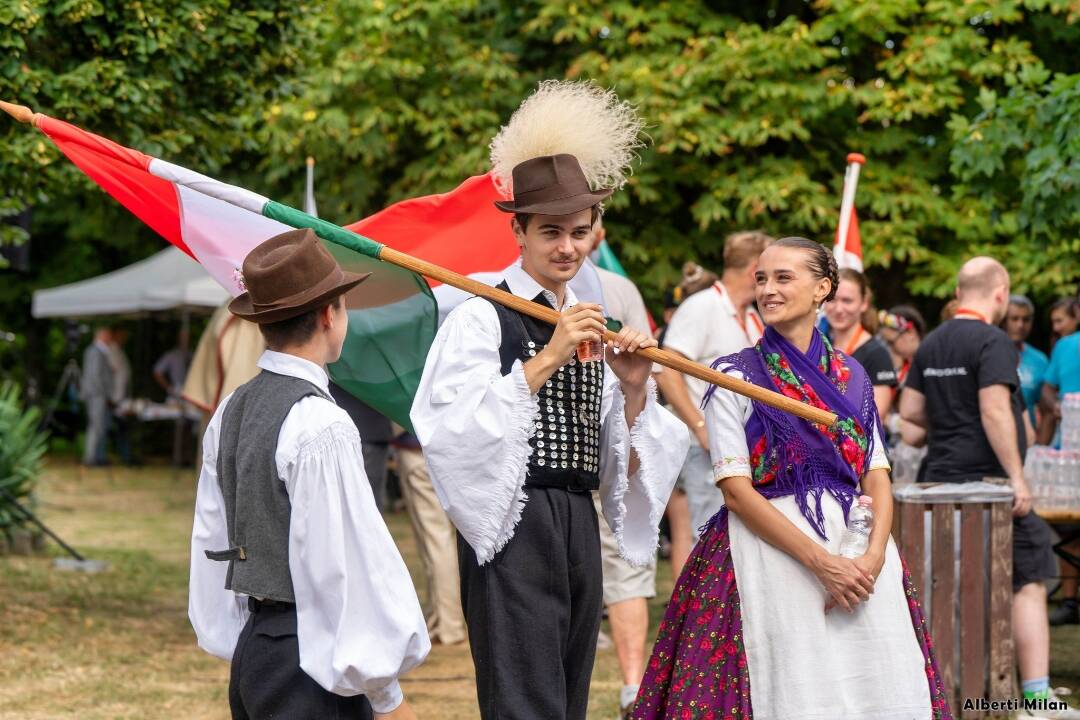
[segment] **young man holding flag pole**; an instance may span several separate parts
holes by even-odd
[[[591,251],[601,203],[625,180],[625,163],[632,157],[640,125],[632,109],[613,95],[587,83],[546,82],[523,104],[491,144],[496,175],[511,169],[513,199],[495,203],[506,214],[521,248],[521,264],[509,269],[499,287],[523,300],[561,312],[554,328],[516,311],[482,299],[467,300],[451,313],[435,338],[411,413],[437,491],[457,529],[463,603],[476,673],[481,717],[486,720],[509,717],[533,720],[585,720],[602,604],[600,535],[592,495],[598,489],[604,514],[625,560],[643,567],[655,559],[659,521],[689,443],[686,427],[658,404],[650,378],[652,363],[636,351],[657,345],[643,329],[623,327],[605,352],[599,342],[605,321],[600,306],[579,301],[569,285]]]

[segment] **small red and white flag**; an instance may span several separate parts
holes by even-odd
[[[864,155],[852,153],[847,156],[847,165],[845,174],[839,222],[834,243],[834,255],[840,268],[851,268],[861,272],[863,268],[863,259],[861,238],[854,201],[861,167],[866,161]]]

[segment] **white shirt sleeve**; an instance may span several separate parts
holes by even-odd
[[[515,362],[509,375],[502,375],[499,349],[501,334],[495,309],[484,299],[470,299],[454,310],[441,326],[431,347],[410,414],[414,429],[423,449],[435,490],[450,519],[475,552],[479,563],[487,563],[511,539],[527,498],[524,487],[531,448],[528,441],[535,431],[534,420],[539,410],[538,398],[530,392],[521,361]]]
[[[218,551],[230,548],[224,502],[217,475],[217,449],[222,414],[228,402],[228,397],[221,404],[208,426],[203,440],[203,461],[198,484],[191,544],[188,615],[200,647],[207,652],[225,660],[231,660],[240,634],[248,619],[247,600],[225,587],[229,563],[209,560],[205,554],[205,550]]]
[[[683,422],[657,403],[655,383],[649,378],[646,404],[632,428],[628,427],[625,416],[625,401],[621,387],[610,368],[605,368],[605,385],[602,397],[600,488],[601,505],[606,519],[616,538],[622,557],[635,566],[645,566],[654,559],[658,541],[659,523],[689,448],[689,431]],[[632,476],[628,476],[631,451],[636,454],[639,462],[638,471]]]
[[[743,476],[752,478],[748,447],[745,431],[745,425],[752,411],[752,404],[748,398],[723,388],[717,387],[704,410],[704,417],[706,424],[715,481],[730,477]],[[734,378],[743,379],[741,372],[720,367],[722,371]]]
[[[403,697],[397,678],[420,664],[431,650],[426,628],[409,573],[375,504],[364,469],[361,442],[354,425],[336,421],[301,447],[284,480],[291,493],[289,562],[297,608],[297,629],[301,669],[327,690],[343,696],[366,695],[375,712],[388,713],[401,704]]]
[[[880,421],[875,412],[874,444],[871,456],[869,470],[883,469],[887,471],[891,471],[891,464],[888,459],[887,454],[887,447],[883,439],[882,429]]]

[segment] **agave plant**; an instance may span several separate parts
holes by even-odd
[[[0,487],[8,492],[0,494],[0,532],[25,524],[24,518],[6,499],[8,493],[20,501],[29,500],[35,483],[43,466],[43,460],[47,447],[47,434],[39,430],[40,414],[36,408],[24,409],[21,402],[20,386],[10,381],[5,381],[0,387]]]

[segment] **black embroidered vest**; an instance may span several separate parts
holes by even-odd
[[[572,491],[597,490],[599,486],[601,409],[604,371],[604,361],[580,363],[575,355],[568,363],[554,373],[538,393],[540,411],[534,420],[535,432],[529,441],[532,449],[527,471],[526,486],[567,488]],[[515,361],[527,362],[545,347],[553,335],[554,327],[493,302],[501,327],[500,357],[502,375],[509,374]],[[552,307],[541,293],[533,302]],[[510,292],[505,280],[496,287]]]

